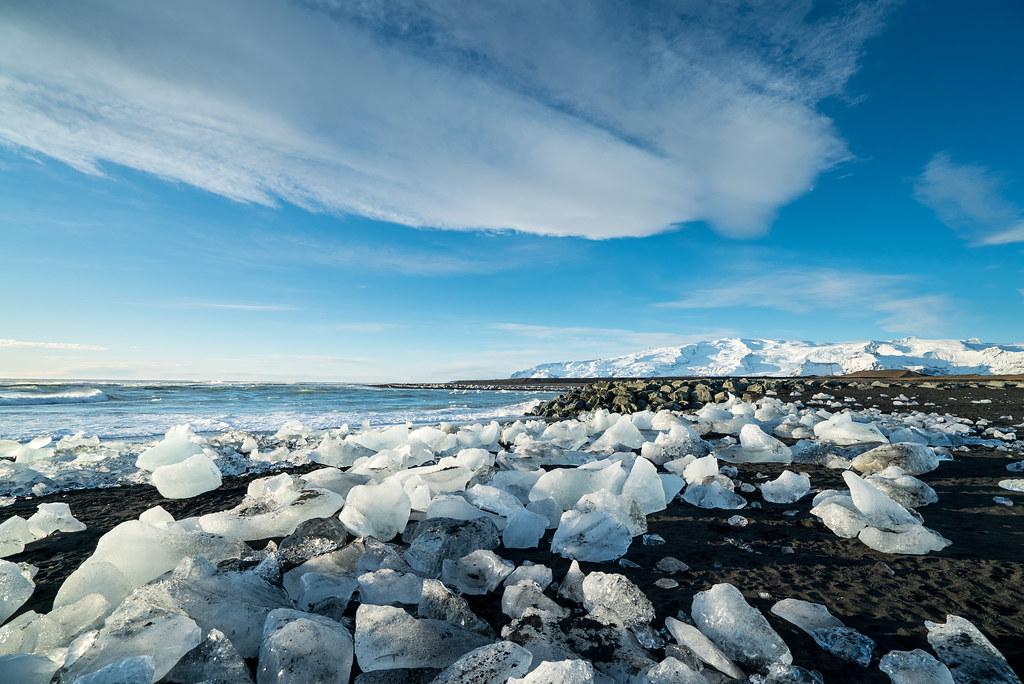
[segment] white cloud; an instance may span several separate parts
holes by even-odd
[[[938,153],[927,163],[914,188],[916,198],[934,211],[940,220],[950,226],[963,232],[977,244],[994,245],[1024,242],[1024,210],[1003,196],[1002,181],[992,170],[980,165],[955,163],[946,153]]]
[[[583,0],[564,3],[314,3],[314,8],[283,2],[160,3],[131,0],[83,1],[69,4],[5,3],[0,6],[0,140],[62,161],[85,173],[101,174],[105,163],[124,165],[238,200],[272,205],[281,199],[314,210],[359,214],[410,225],[460,229],[505,229],[596,238],[652,234],[686,221],[707,220],[729,235],[750,235],[764,231],[779,207],[808,190],[817,176],[847,154],[831,122],[815,108],[820,99],[841,93],[867,38],[879,30],[886,2],[821,11],[806,0],[761,5],[741,2],[624,5]]]
[[[0,339],[0,349],[26,349],[49,350],[92,351],[106,351],[107,347],[89,344],[54,342],[28,341],[12,339]]]
[[[766,266],[762,275],[722,276],[723,285],[697,289],[680,299],[659,304],[665,308],[706,309],[739,307],[768,309],[800,314],[824,312],[846,315],[885,315],[876,323],[887,332],[926,334],[941,331],[949,319],[950,302],[941,295],[918,295],[908,292],[909,278],[900,275],[880,274],[838,269],[769,270]]]
[[[288,305],[268,304],[240,303],[223,302],[196,301],[192,302],[182,302],[167,304],[167,308],[198,310],[208,310],[254,312],[275,312],[292,311],[296,308]]]

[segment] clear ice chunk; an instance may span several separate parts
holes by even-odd
[[[257,684],[303,684],[315,682],[319,684],[346,684],[350,678],[354,657],[353,639],[348,630],[340,623],[322,616],[281,607],[269,613],[263,628],[263,637],[259,652],[259,663],[257,671]]]
[[[693,626],[671,617],[667,617],[665,623],[666,628],[678,644],[684,646],[694,653],[700,660],[733,679],[741,680],[745,678],[743,671],[712,641],[699,630]]]
[[[387,480],[377,484],[360,485],[352,488],[346,498],[344,507],[338,518],[353,535],[374,538],[383,541],[391,540],[405,529],[411,513],[411,502],[405,491],[397,480]]]
[[[954,684],[954,679],[948,668],[933,656],[922,649],[915,649],[911,651],[893,651],[881,657],[878,668],[888,676],[892,684]]]
[[[970,682],[984,682],[988,684],[1020,684],[1020,680],[1010,667],[1004,657],[972,623],[964,618],[948,614],[945,624],[925,621],[928,641],[939,658],[948,667],[956,684],[966,684]]]
[[[615,573],[592,572],[586,576],[582,583],[583,604],[593,618],[606,623],[632,627],[648,624],[654,617],[654,606],[640,588],[623,575]]]
[[[589,661],[577,659],[570,660],[546,661],[541,662],[535,669],[522,678],[510,678],[507,684],[594,684],[594,668]]]
[[[533,657],[531,652],[519,645],[509,641],[501,641],[482,646],[465,654],[446,668],[431,682],[434,684],[505,684],[509,679],[526,673],[531,665]]]
[[[765,500],[772,503],[794,503],[804,497],[810,490],[811,483],[809,478],[805,473],[798,474],[785,469],[776,479],[761,484],[760,489]]]
[[[26,564],[18,564],[4,560],[0,560],[0,624],[2,624],[24,604],[31,596],[35,588],[33,580],[35,568]]]
[[[405,668],[446,668],[463,655],[492,641],[487,637],[441,620],[414,618],[402,609],[388,606],[361,605],[356,612],[355,653],[360,669],[365,672]]]
[[[899,467],[904,473],[911,475],[918,475],[933,471],[938,468],[940,460],[937,454],[929,447],[921,444],[903,442],[892,444],[887,444],[874,448],[855,457],[852,461],[852,467],[859,472],[865,474],[877,473],[893,466]]]
[[[219,488],[222,480],[220,471],[210,458],[202,452],[178,462],[158,467],[152,472],[151,479],[161,496],[168,499],[186,499]]]
[[[615,516],[601,510],[586,512],[574,510],[564,512],[552,539],[551,550],[564,557],[593,562],[610,561],[625,555],[632,541],[631,531]]]
[[[792,656],[788,647],[779,635],[774,631],[761,613],[748,604],[740,592],[731,584],[721,583],[694,595],[691,612],[695,625],[716,644],[729,658],[753,669],[764,670],[773,663],[792,664]]]
[[[463,594],[480,595],[494,591],[513,570],[515,566],[489,550],[478,549],[458,559],[444,559],[442,567],[442,581]]]

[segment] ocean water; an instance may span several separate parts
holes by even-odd
[[[26,440],[42,435],[61,436],[82,432],[105,439],[145,439],[162,435],[170,426],[189,422],[196,432],[218,432],[234,428],[255,432],[275,431],[287,420],[297,420],[314,429],[332,428],[347,424],[355,427],[367,419],[371,425],[454,423],[512,419],[525,413],[536,400],[550,398],[555,393],[535,391],[412,389],[379,388],[362,385],[327,383],[269,384],[265,383],[73,382],[0,382],[0,439]]]

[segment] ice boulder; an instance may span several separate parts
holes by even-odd
[[[925,622],[928,641],[938,656],[949,669],[956,684],[966,684],[970,682],[985,682],[989,684],[1020,684],[1020,680],[1012,670],[1003,656],[979,630],[969,621],[956,615],[947,615],[946,623]]]
[[[586,464],[575,468],[559,468],[544,473],[529,492],[530,501],[553,499],[559,504],[563,511],[571,509],[582,496],[600,490],[606,490],[612,493],[619,493],[627,476],[620,463],[606,460]]]
[[[442,567],[442,578],[445,583],[463,594],[480,595],[494,591],[514,569],[514,564],[501,558],[492,551],[479,549],[457,559],[444,559]]]
[[[155,662],[153,657],[149,655],[134,655],[109,664],[96,671],[74,680],[75,684],[143,684],[155,681]]]
[[[618,418],[614,424],[607,428],[601,436],[589,448],[594,451],[609,453],[622,449],[632,450],[640,448],[644,441],[643,435],[627,414]]]
[[[357,579],[359,586],[360,602],[364,604],[391,605],[407,604],[414,605],[419,603],[422,597],[422,589],[423,579],[415,574],[402,572],[389,568],[383,568],[359,575]]]
[[[499,533],[494,523],[486,519],[480,519],[465,521],[446,518],[432,518],[420,522],[404,534],[403,540],[410,545],[404,553],[404,559],[414,571],[428,577],[439,578],[441,574],[444,560],[460,558],[478,549],[495,549],[499,542]]]
[[[666,628],[678,644],[687,648],[702,661],[733,679],[740,680],[745,678],[743,671],[712,641],[698,629],[693,626],[671,617],[667,617],[665,623]]]
[[[868,521],[853,504],[852,497],[842,495],[824,500],[809,510],[811,514],[819,518],[824,525],[837,536],[844,538],[854,538],[868,525]]]
[[[658,664],[646,670],[641,677],[632,680],[644,684],[707,684],[708,680],[699,672],[676,658],[668,656]]]
[[[441,620],[414,618],[403,609],[387,606],[361,605],[356,612],[355,653],[360,669],[365,672],[406,668],[446,668],[465,654],[491,642],[487,637]]]
[[[899,504],[854,473],[847,471],[843,473],[843,480],[849,488],[853,503],[857,509],[865,518],[869,525],[883,530],[898,531],[921,525],[920,520]]]
[[[718,474],[717,476],[707,478],[702,482],[689,485],[684,492],[682,497],[684,501],[700,508],[734,510],[743,508],[747,505],[747,501],[734,491],[734,483],[727,477]]]
[[[81,656],[68,666],[61,679],[72,682],[77,678],[133,656],[149,656],[153,658],[154,669],[151,681],[157,681],[167,674],[180,658],[197,646],[201,640],[201,629],[192,619],[182,613],[153,606],[143,601],[135,601],[128,599],[110,615]]]
[[[0,655],[0,681],[7,682],[16,682],[20,684],[50,684],[55,673],[60,668],[60,664],[45,656],[28,654]]]
[[[892,684],[954,684],[953,676],[945,665],[930,654],[920,649],[915,649],[911,651],[893,651],[881,657],[878,668],[889,677]]]
[[[687,484],[700,484],[707,478],[719,475],[719,467],[717,459],[713,454],[707,456],[695,459],[686,464],[682,472],[682,476]]]
[[[921,444],[903,442],[892,444],[887,444],[874,448],[855,457],[852,462],[852,467],[860,473],[870,474],[879,472],[893,466],[900,468],[904,473],[911,475],[918,475],[933,471],[938,468],[940,460],[937,454],[929,447]]]
[[[847,627],[823,605],[792,598],[780,600],[772,606],[771,612],[796,626],[811,636],[818,645],[833,655],[866,668],[871,660],[875,644],[871,639],[856,631]]]
[[[859,540],[870,548],[883,553],[896,554],[923,555],[933,551],[939,551],[949,546],[952,542],[936,532],[921,525],[917,525],[895,532],[882,530],[869,526],[860,531],[858,535]]]
[[[534,612],[547,613],[557,618],[567,617],[569,611],[563,608],[543,593],[539,585],[531,581],[523,581],[516,584],[510,584],[506,586],[502,596],[501,607],[503,613],[513,619],[522,617],[527,611]]]
[[[765,500],[772,503],[793,503],[799,500],[809,493],[811,484],[808,476],[802,473],[798,474],[785,469],[776,479],[759,485]]]
[[[211,629],[206,637],[198,646],[183,657],[166,676],[163,682],[177,684],[191,684],[198,682],[213,684],[252,684],[248,667],[229,639],[219,630]]]
[[[259,664],[257,672],[257,684],[304,684],[311,681],[320,684],[346,684],[350,679],[354,653],[352,636],[343,625],[326,617],[285,608],[281,608],[268,613],[263,630],[263,638],[259,653]]]
[[[779,635],[774,631],[761,613],[748,604],[740,592],[732,584],[722,583],[694,595],[691,612],[695,625],[706,635],[731,659],[753,669],[764,670],[774,663],[792,664],[792,656],[788,647]]]
[[[814,426],[814,434],[820,440],[841,445],[848,445],[870,443],[888,443],[888,438],[872,423],[855,422],[851,413],[838,413]]]
[[[27,522],[24,518],[15,515],[0,523],[0,558],[20,553],[24,550],[26,544],[36,540],[36,536],[32,532]]]
[[[667,505],[665,491],[655,465],[645,458],[640,457],[635,460],[625,481],[622,486],[622,495],[633,499],[638,505],[642,513],[646,515],[665,509]]]
[[[152,482],[162,497],[170,499],[186,499],[217,489],[222,484],[221,472],[209,457],[203,453],[198,453],[179,462],[157,467],[152,473]]]
[[[564,557],[593,562],[599,562],[613,560],[622,556],[627,552],[632,540],[632,535],[628,527],[617,517],[603,510],[596,510],[585,512],[576,509],[564,512],[552,539],[551,551]]]
[[[349,492],[339,518],[344,525],[353,535],[371,537],[384,541],[392,539],[405,529],[411,513],[411,503],[405,491],[397,480],[387,480],[377,484],[360,485],[352,488]]]
[[[654,617],[654,607],[648,598],[636,585],[623,575],[613,573],[591,572],[582,582],[583,604],[592,617],[600,621],[625,627],[635,627],[648,624]]]
[[[594,684],[594,673],[593,666],[587,660],[571,659],[572,660],[543,661],[532,671],[523,678],[510,678],[506,684]]]
[[[43,503],[38,505],[36,512],[27,519],[28,529],[37,540],[59,531],[69,533],[84,531],[87,527],[73,516],[68,503]]]
[[[787,464],[792,462],[792,452],[790,448],[776,438],[764,432],[757,424],[747,423],[742,426],[739,433],[739,444],[716,451],[721,460],[742,463],[778,463]]]
[[[159,467],[181,462],[192,456],[203,453],[203,440],[196,435],[187,423],[170,428],[167,432],[163,440],[143,451],[136,460],[136,466],[141,469],[153,471]]]
[[[33,579],[36,569],[26,564],[17,564],[4,560],[0,560],[0,626],[29,599],[34,591],[35,586]]]
[[[898,503],[908,508],[914,508],[938,502],[938,496],[934,489],[924,482],[911,475],[904,474],[902,470],[894,465],[883,470],[867,476],[864,479]]]
[[[482,646],[467,653],[446,668],[433,679],[432,684],[505,684],[509,679],[527,673],[533,658],[531,652],[519,645],[509,641],[500,641],[495,643]]]
[[[507,548],[536,548],[549,525],[547,517],[521,507],[508,517],[506,525],[502,533],[503,545]]]
[[[249,483],[245,497],[241,503],[233,509],[199,516],[199,526],[206,532],[247,541],[289,536],[303,521],[335,515],[344,502],[344,498],[333,491],[306,486],[302,479],[285,473],[276,476],[260,478]]]

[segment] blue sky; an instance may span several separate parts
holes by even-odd
[[[973,8],[959,2],[715,4],[713,12],[699,3],[562,3],[555,9],[481,3],[455,11],[446,3],[231,2],[161,5],[124,1],[51,4],[12,1],[0,10],[0,377],[419,380],[499,376],[539,362],[609,355],[732,335],[829,341],[921,336],[1024,342],[1024,55],[1016,46],[1024,24],[1024,5],[1007,0]]]

